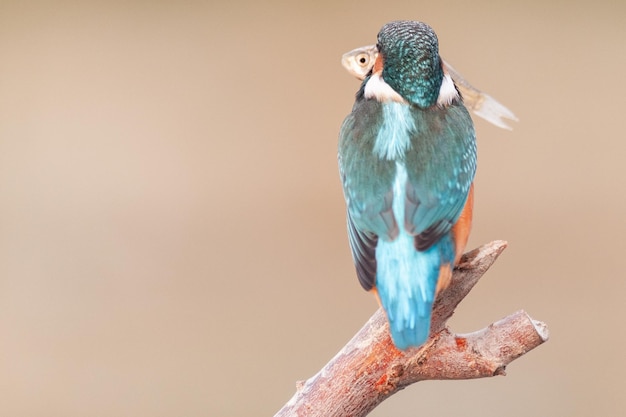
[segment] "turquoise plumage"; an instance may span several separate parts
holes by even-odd
[[[438,288],[444,287],[465,245],[471,222],[472,184],[476,167],[476,150],[473,124],[449,75],[443,72],[436,36],[429,26],[421,22],[399,21],[384,25],[378,36],[378,57],[374,66],[361,85],[353,109],[342,125],[339,144],[339,164],[347,207],[348,235],[359,282],[367,290],[376,290],[389,321],[392,339],[399,349],[422,345],[429,336],[432,307]]]

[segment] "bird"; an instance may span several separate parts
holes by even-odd
[[[477,116],[496,126],[507,130],[511,130],[511,128],[504,119],[508,119],[514,121],[520,121],[513,112],[489,95],[481,91],[473,86],[460,75],[446,60],[442,58],[444,72],[449,73],[451,77],[458,89],[463,99],[464,105]],[[376,59],[378,52],[375,45],[369,45],[362,47],[356,48],[342,55],[342,66],[352,75],[362,81],[371,70]]]
[[[378,33],[375,60],[357,92],[352,110],[340,127],[338,150],[339,169],[347,210],[348,239],[359,282],[365,290],[373,292],[387,315],[392,342],[401,350],[423,345],[429,337],[432,307],[437,295],[449,284],[454,266],[458,263],[467,243],[472,222],[473,182],[476,170],[476,142],[473,122],[449,73],[445,71],[439,52],[437,35],[430,26],[422,22],[403,20],[386,23]]]

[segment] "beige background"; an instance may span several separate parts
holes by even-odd
[[[344,223],[344,205],[336,167],[336,142],[340,124],[351,107],[358,83],[339,66],[341,53],[373,42],[381,25],[396,18],[417,19],[430,23],[439,35],[442,55],[474,84],[510,107],[522,120],[511,133],[478,120],[479,150],[475,221],[470,247],[495,239],[508,239],[510,247],[457,311],[451,326],[460,333],[475,330],[520,308],[551,325],[551,341],[509,366],[508,376],[477,381],[419,383],[394,396],[373,412],[373,416],[457,415],[474,416],[619,416],[626,407],[624,381],[625,233],[625,136],[626,6],[613,2],[416,2],[351,0],[296,2],[101,2],[0,2],[0,416],[271,416],[294,392],[296,380],[312,376],[352,335],[377,307],[373,298],[360,289],[351,263]]]

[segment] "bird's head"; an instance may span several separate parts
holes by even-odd
[[[383,26],[378,35],[377,42],[378,55],[372,71],[372,75],[378,74],[386,84],[407,102],[423,107],[429,107],[437,103],[444,75],[438,50],[438,39],[432,28],[425,23],[414,21],[394,21]]]

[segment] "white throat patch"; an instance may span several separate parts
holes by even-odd
[[[445,73],[443,78],[438,97],[437,102],[438,105],[443,107],[448,105],[455,99],[459,97],[459,94],[449,73]]]
[[[401,103],[407,103],[398,93],[383,80],[380,72],[372,74],[372,75],[365,85],[364,96],[369,99],[374,98],[381,102],[389,102],[391,101]]]
[[[381,73],[374,73],[366,83],[364,91],[364,96],[369,99],[374,98],[381,102],[395,102],[407,104],[407,101],[400,96],[397,92],[382,79]],[[447,106],[454,100],[459,98],[459,94],[449,73],[445,73],[441,85],[437,101],[437,105],[442,106]]]

